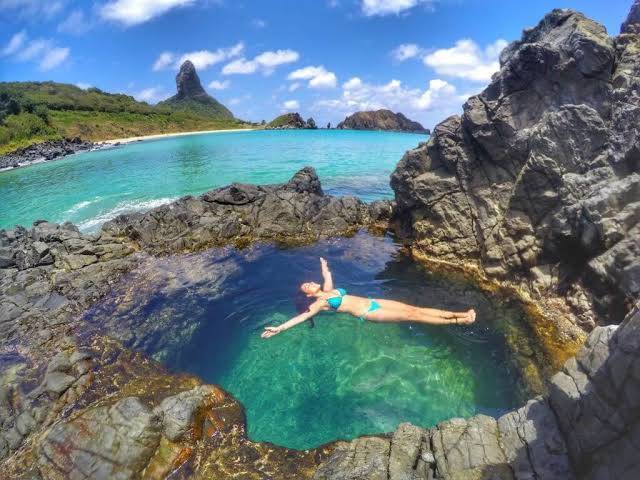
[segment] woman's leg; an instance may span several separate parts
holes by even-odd
[[[455,323],[464,324],[473,323],[475,320],[475,311],[472,309],[466,312],[453,312],[435,309],[416,307],[392,300],[376,299],[375,301],[380,305],[380,309],[365,314],[365,318],[368,320],[386,322],[401,322],[405,321],[429,324],[450,324]]]

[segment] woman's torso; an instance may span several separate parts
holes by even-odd
[[[369,299],[348,294],[341,295],[341,292],[337,289],[330,292],[324,297],[328,309],[335,311],[347,313],[356,316],[360,316],[368,309],[370,301]],[[333,308],[330,304],[329,299],[335,298],[337,297],[341,297],[338,308]],[[333,301],[334,304],[338,302]]]

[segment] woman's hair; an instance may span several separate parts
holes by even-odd
[[[295,307],[298,314],[310,311],[310,305],[317,299],[308,297],[302,292],[299,289],[294,300]],[[312,317],[308,321],[311,329],[315,325]]]

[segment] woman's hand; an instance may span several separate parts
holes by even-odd
[[[323,271],[328,270],[328,265],[326,260],[322,257],[320,257],[321,268]]]
[[[261,335],[262,338],[266,339],[276,335],[282,331],[283,330],[279,327],[265,327],[265,329]]]

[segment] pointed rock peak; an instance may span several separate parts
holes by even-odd
[[[621,27],[621,33],[631,33],[640,34],[640,0],[635,0],[631,7],[627,18]]]
[[[194,65],[190,60],[186,60],[181,66],[176,78],[176,82],[178,94],[178,97],[185,98],[193,98],[204,95],[207,95],[201,84]]]

